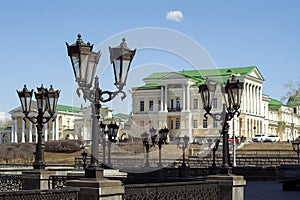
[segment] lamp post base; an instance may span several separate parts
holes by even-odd
[[[232,174],[232,168],[227,166],[221,166],[220,168],[220,172],[219,170],[220,174],[225,175]]]
[[[91,166],[90,166],[86,168],[85,171],[85,178],[92,178],[99,179],[103,179],[103,168],[96,166],[97,167]]]

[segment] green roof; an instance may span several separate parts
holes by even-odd
[[[248,74],[258,68],[255,66],[249,66],[245,67],[235,67],[231,68],[215,69],[192,70],[187,70],[175,72],[159,72],[153,73],[147,77],[143,79],[144,81],[151,80],[160,79],[170,74],[175,73],[186,77],[194,80],[198,83],[196,84],[201,84],[205,82],[205,78],[214,77],[224,77],[224,80],[221,81],[223,81],[233,74],[247,75]],[[143,86],[137,88],[141,89],[153,89],[160,86],[160,84],[156,83],[149,83]]]
[[[275,99],[271,99],[269,102],[268,107],[270,110],[278,110],[281,106],[285,105],[280,101]]]
[[[81,109],[76,107],[63,105],[57,105],[57,109],[56,107],[57,111],[74,112],[80,112],[81,110]]]

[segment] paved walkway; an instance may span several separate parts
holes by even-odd
[[[282,191],[282,184],[276,181],[247,181],[247,183],[245,189],[245,200],[299,200],[300,198],[300,191]]]

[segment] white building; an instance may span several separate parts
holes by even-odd
[[[166,126],[170,130],[169,135],[171,139],[177,135],[188,135],[191,141],[198,138],[213,137],[219,136],[222,125],[218,119],[210,117],[206,120],[204,116],[200,94],[198,92],[198,85],[204,82],[206,78],[220,83],[224,83],[234,74],[238,75],[239,80],[244,83],[244,88],[239,117],[231,121],[229,133],[230,135],[234,132],[236,136],[245,137],[250,139],[256,134],[266,134],[277,133],[283,141],[289,139],[278,127],[274,130],[273,121],[279,122],[283,120],[289,124],[292,118],[283,115],[274,119],[273,109],[269,110],[269,103],[273,101],[268,96],[263,94],[263,85],[264,79],[258,68],[254,66],[249,67],[231,68],[207,70],[191,70],[175,72],[164,72],[154,73],[149,76],[144,78],[145,85],[131,89],[133,106],[132,117],[132,124],[136,126],[144,127],[154,126],[158,130]],[[216,94],[213,100],[213,108],[211,112],[214,114],[222,113],[224,101],[220,89]],[[294,135],[298,134],[299,124],[296,116],[294,116]],[[291,115],[291,112],[282,110],[276,114],[283,113]]]

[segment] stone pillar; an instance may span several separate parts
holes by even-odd
[[[29,171],[23,171],[22,174],[22,184],[23,190],[31,190],[35,189],[44,190],[48,190],[48,184],[49,176],[51,175],[48,170],[31,170]]]
[[[207,180],[209,181],[218,182],[220,190],[219,197],[220,200],[243,200],[244,198],[244,188],[246,184],[246,181],[245,181],[243,176],[238,176],[233,174],[227,175],[217,174],[219,175],[211,175],[207,176]]]
[[[164,109],[164,99],[163,92],[164,88],[165,87],[161,86],[161,100],[160,107],[160,111],[163,111]]]
[[[87,179],[71,180],[67,180],[64,189],[75,188],[80,188],[79,199],[80,200],[122,200],[122,196],[124,193],[124,186],[123,186],[121,181],[116,180],[100,179],[91,179],[85,178]]]

